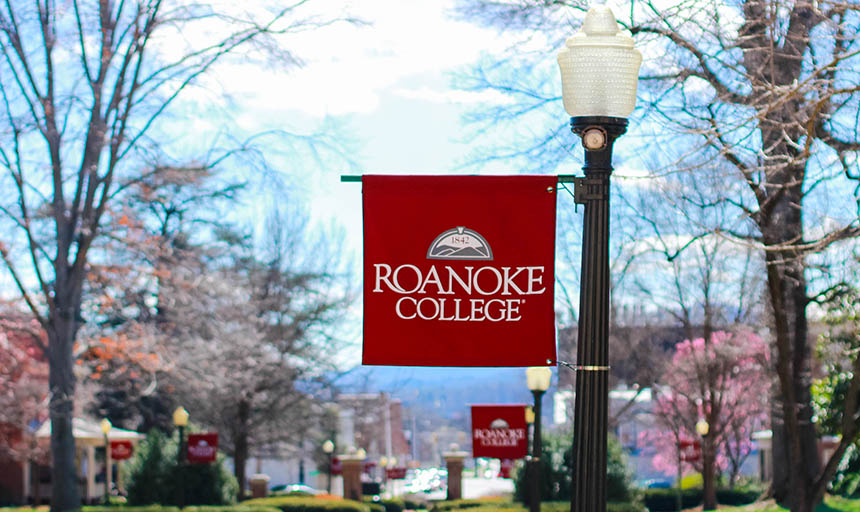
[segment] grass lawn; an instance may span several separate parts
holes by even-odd
[[[816,512],[860,512],[860,500],[851,500],[838,497],[827,497],[822,504],[816,508]],[[770,504],[756,504],[740,507],[734,507],[726,508],[720,507],[719,511],[732,512],[783,512],[789,510],[778,506],[770,502]]]

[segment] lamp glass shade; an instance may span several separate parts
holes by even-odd
[[[635,49],[632,37],[620,31],[615,16],[607,6],[596,6],[589,9],[579,32],[567,39],[565,47],[557,55],[561,73],[564,105],[566,111],[571,117],[588,116],[605,116],[627,118],[632,112],[635,106],[639,69],[642,59],[640,52]]]
[[[355,455],[359,458],[364,459],[366,456],[366,452],[363,448],[359,448],[356,452]]]
[[[696,423],[695,428],[698,434],[702,436],[706,436],[709,432],[709,425],[707,421],[702,419]]]
[[[103,418],[100,423],[101,431],[106,435],[109,433],[112,428],[112,424],[107,418]]]
[[[535,420],[535,418],[534,409],[530,406],[529,406],[525,408],[525,420],[527,424],[533,424]]]
[[[326,440],[322,445],[322,449],[324,453],[329,454],[333,453],[335,448],[334,443],[330,440]]]
[[[189,417],[189,413],[184,408],[180,406],[174,411],[173,416],[173,422],[175,426],[182,427],[186,427]]]
[[[551,379],[552,373],[551,369],[548,367],[543,366],[539,367],[530,367],[526,369],[527,386],[530,391],[546,391],[549,387]]]

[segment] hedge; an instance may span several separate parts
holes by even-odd
[[[496,497],[491,498],[471,499],[462,499],[458,500],[442,501],[434,503],[431,510],[438,512],[443,512],[451,510],[481,507],[509,508],[507,507],[522,508],[510,502],[510,498]]]
[[[394,498],[392,499],[383,499],[374,501],[374,498],[366,497],[361,501],[372,506],[372,510],[376,510],[374,506],[379,506],[383,507],[382,512],[403,512],[406,507],[405,502],[401,499]]]
[[[179,512],[180,508],[173,506],[152,505],[132,506],[113,506],[96,505],[92,506],[84,506],[80,508],[81,512]],[[226,512],[230,507],[215,507],[222,511]]]
[[[646,489],[642,491],[644,504],[652,512],[668,512],[677,511],[677,489],[669,488],[659,488],[657,489]],[[738,506],[753,503],[760,497],[762,490],[754,488],[741,488],[737,489],[717,489],[717,502],[722,505]],[[692,508],[701,504],[703,500],[703,489],[684,489],[682,493],[682,508]]]
[[[511,503],[508,498],[487,498],[476,500],[457,500],[438,502],[434,505],[433,511],[446,511],[464,509],[477,509],[470,512],[525,512],[523,505]],[[630,503],[609,502],[607,505],[607,512],[647,512],[647,510],[642,504]],[[569,512],[570,508],[570,502],[541,502],[541,512]]]
[[[374,508],[378,507],[377,510],[384,512],[384,507],[378,504],[372,508],[370,504],[366,504],[350,500],[327,500],[312,498],[289,496],[275,496],[277,497],[258,498],[245,501],[241,504],[244,506],[255,506],[273,507],[278,509],[283,512],[372,512]]]
[[[189,506],[182,509],[182,512],[280,512],[280,509],[273,507],[267,506],[253,505],[249,506],[244,503],[234,506]],[[112,512],[125,512],[121,511],[113,510]]]
[[[757,501],[763,493],[763,489],[747,488],[745,489],[719,489],[716,491],[717,497],[717,501],[719,504],[735,506],[746,505]]]
[[[650,512],[670,512],[677,511],[677,498],[678,490],[673,488],[653,488],[643,490],[643,500],[644,504]],[[696,507],[702,503],[702,489],[685,489],[681,491],[683,509]]]

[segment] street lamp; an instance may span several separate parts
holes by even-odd
[[[322,448],[323,452],[328,456],[328,469],[327,492],[329,494],[331,494],[331,490],[333,465],[333,454],[335,447],[334,442],[330,440],[327,440],[323,443]]]
[[[184,460],[184,430],[187,424],[190,414],[181,406],[176,408],[173,414],[173,422],[176,427],[178,427],[178,446],[177,461],[181,464]]]
[[[577,344],[576,387],[574,429],[575,465],[571,512],[602,512],[606,510],[607,441],[608,414],[609,244],[609,202],[612,149],[614,141],[627,130],[627,117],[634,110],[641,54],[635,49],[631,36],[620,33],[615,17],[605,5],[589,8],[579,33],[569,38],[558,56],[562,80],[564,106],[571,119],[571,130],[580,136],[585,150],[584,178],[574,179],[575,202],[585,205],[583,234],[580,309]]]
[[[100,427],[104,437],[105,457],[105,465],[106,469],[105,472],[104,495],[104,504],[109,506],[109,494],[112,477],[110,452],[109,437],[109,433],[112,428],[112,424],[107,418],[103,418],[100,423]]]
[[[549,367],[531,367],[526,369],[527,388],[532,392],[534,399],[533,413],[534,419],[531,465],[532,469],[530,477],[532,490],[529,502],[531,512],[539,512],[541,498],[540,493],[541,463],[540,459],[542,450],[541,441],[541,403],[544,392],[549,388],[552,372]]]

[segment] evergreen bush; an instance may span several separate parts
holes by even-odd
[[[224,467],[224,457],[220,454],[214,464],[180,464],[177,459],[178,444],[155,430],[148,434],[146,439],[140,443],[137,452],[128,464],[128,505],[144,505],[157,504],[186,506],[193,505],[227,505],[235,503],[238,487],[236,480]]]

